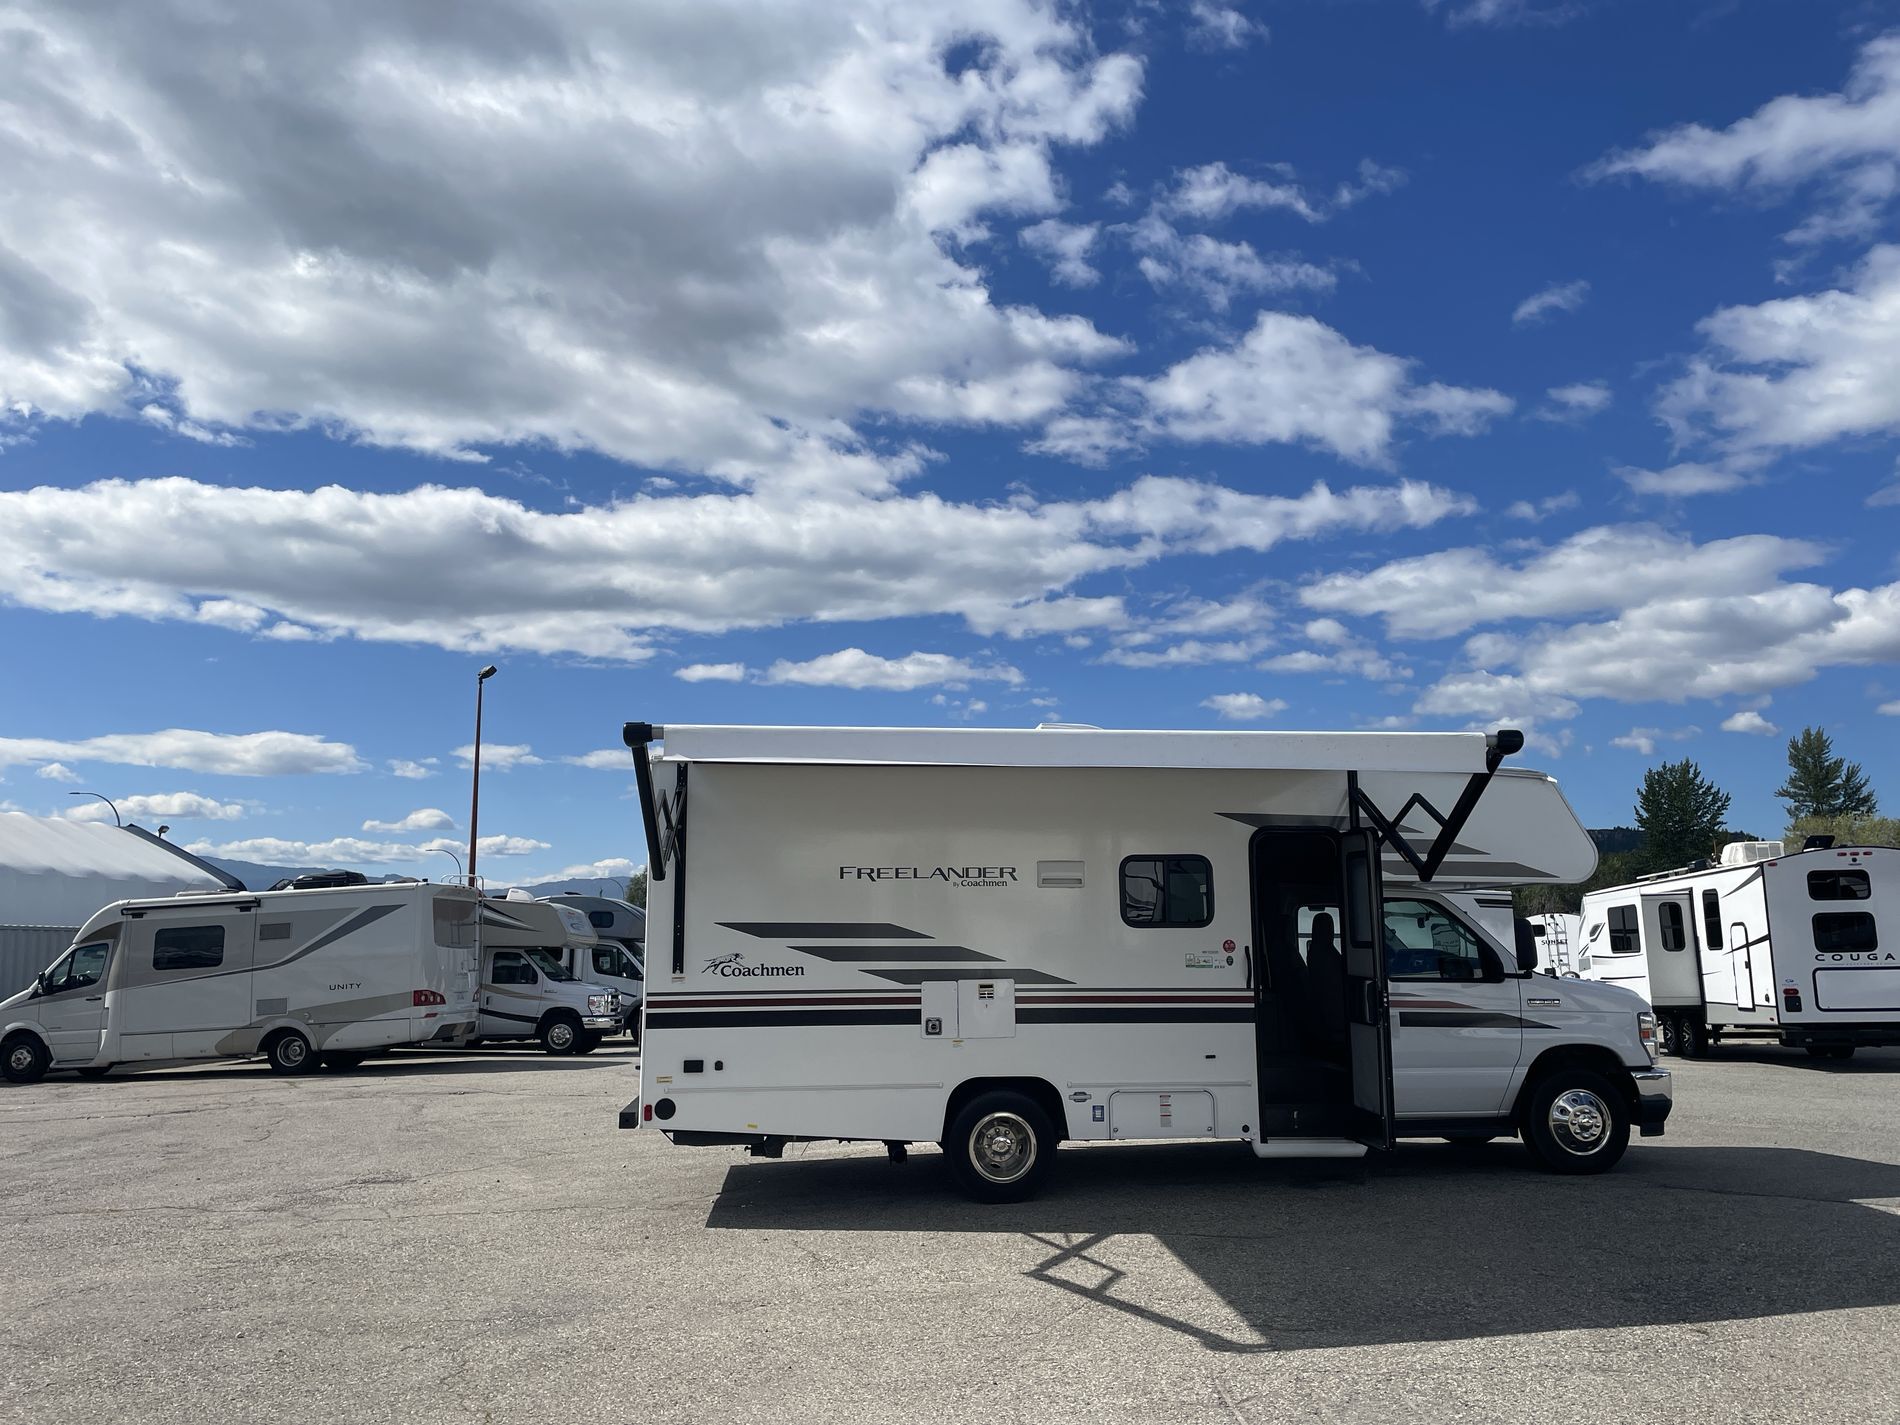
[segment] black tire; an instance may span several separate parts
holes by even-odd
[[[44,1077],[50,1065],[50,1054],[43,1042],[31,1033],[21,1032],[8,1039],[0,1049],[0,1070],[8,1081],[19,1084],[36,1083]]]
[[[1542,1168],[1555,1174],[1576,1175],[1602,1173],[1616,1164],[1628,1146],[1631,1127],[1630,1097],[1602,1073],[1581,1067],[1559,1066],[1545,1074],[1529,1088],[1523,1112],[1522,1132],[1525,1143]]]
[[[1058,1141],[1048,1114],[1030,1098],[1011,1091],[994,1091],[979,1095],[957,1112],[942,1147],[956,1185],[968,1196],[977,1202],[1000,1203],[1023,1201],[1034,1195],[1049,1172]]]
[[[1852,1059],[1855,1053],[1856,1046],[1852,1045],[1829,1046],[1828,1057],[1834,1060],[1843,1061]]]
[[[542,1020],[537,1036],[545,1052],[554,1055],[570,1055],[577,1052],[576,1046],[582,1031],[578,1017],[569,1012],[562,1011],[549,1014]]]
[[[576,1040],[573,1052],[580,1055],[590,1054],[600,1047],[604,1036],[597,1032],[588,1031],[581,1034]]]
[[[1682,1034],[1680,1017],[1674,1014],[1665,1014],[1660,1017],[1661,1052],[1673,1056],[1680,1056]]]
[[[300,1032],[293,1030],[282,1030],[273,1035],[262,1048],[272,1072],[285,1075],[301,1075],[313,1072],[318,1066],[319,1058],[308,1041]]]
[[[327,1070],[348,1071],[358,1068],[367,1061],[370,1055],[362,1052],[326,1052],[320,1056],[321,1063]]]
[[[1809,1044],[1805,1046],[1806,1055],[1817,1060],[1832,1057],[1832,1047],[1818,1044]]]
[[[106,1064],[81,1067],[76,1071],[81,1077],[91,1079],[103,1078],[114,1065]]]
[[[1711,1042],[1707,1025],[1701,1020],[1688,1015],[1678,1017],[1678,1054],[1685,1059],[1699,1059],[1707,1056]]]

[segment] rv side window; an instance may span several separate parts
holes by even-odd
[[[1121,864],[1121,909],[1125,924],[1146,928],[1193,928],[1207,926],[1214,917],[1210,862],[1204,857],[1193,855],[1127,857]]]
[[[1421,901],[1389,899],[1384,902],[1384,939],[1388,979],[1473,981],[1486,978],[1485,958],[1477,936],[1438,906]]]
[[[595,910],[587,912],[590,925],[597,929],[612,929],[615,919],[614,914],[610,911]]]
[[[1812,871],[1806,876],[1810,899],[1820,901],[1869,899],[1871,895],[1870,877],[1866,871],[1855,869]]]
[[[225,933],[222,925],[206,926],[168,927],[157,930],[154,936],[153,967],[157,971],[210,969],[222,965]]]
[[[1814,944],[1817,951],[1834,952],[1870,951],[1878,948],[1874,916],[1866,912],[1819,913],[1813,917]]]
[[[534,970],[519,952],[508,951],[496,953],[491,970],[491,984],[536,984],[537,980]]]
[[[1632,905],[1613,906],[1608,910],[1609,944],[1609,954],[1633,954],[1640,949],[1637,908]]]
[[[475,901],[471,898],[440,896],[432,901],[435,944],[447,948],[472,948],[476,943],[477,910]]]
[[[1719,893],[1713,889],[1705,889],[1702,893],[1702,900],[1707,948],[1711,950],[1721,950],[1723,946],[1720,912]]]
[[[1659,907],[1660,936],[1662,948],[1666,951],[1682,951],[1686,946],[1686,929],[1681,905],[1673,901],[1665,901]]]

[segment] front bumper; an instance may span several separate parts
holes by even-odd
[[[591,1030],[613,1031],[619,1028],[621,1021],[617,1015],[609,1014],[605,1015],[589,1015],[584,1017],[582,1021],[584,1027]]]
[[[1669,1070],[1651,1067],[1643,1070],[1633,1070],[1631,1074],[1636,1090],[1636,1109],[1635,1118],[1641,1137],[1661,1136],[1664,1132],[1664,1126],[1673,1106],[1672,1076]]]

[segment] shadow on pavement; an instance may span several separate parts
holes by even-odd
[[[421,1075],[533,1072],[632,1067],[639,1059],[634,1049],[615,1052],[604,1048],[586,1056],[552,1056],[537,1048],[513,1053],[486,1049],[454,1055],[417,1051],[395,1051],[375,1057],[352,1069],[323,1069],[287,1081],[314,1083],[411,1077]],[[135,1079],[153,1082],[181,1082],[244,1076],[277,1077],[263,1060],[216,1060],[193,1067],[119,1067],[99,1081],[56,1071],[34,1088],[42,1090]]]
[[[980,1206],[957,1197],[935,1156],[919,1155],[900,1169],[870,1157],[734,1165],[706,1224],[713,1229],[1016,1233],[1024,1238],[1023,1274],[1071,1297],[1173,1330],[1212,1351],[1237,1352],[1456,1340],[1537,1332],[1731,1320],[1900,1303],[1900,1167],[1796,1149],[1640,1147],[1608,1176],[1571,1180],[1538,1173],[1516,1142],[1465,1152],[1440,1145],[1407,1147],[1351,1168],[1261,1163],[1239,1145],[1123,1145],[1064,1149],[1041,1199],[1018,1205]],[[1227,1307],[1185,1315],[1152,1272],[1150,1239],[1159,1242]],[[1856,1200],[1891,1199],[1883,1211]]]

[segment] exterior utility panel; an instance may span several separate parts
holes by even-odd
[[[1825,1054],[1844,1055],[1861,1045],[1900,1045],[1900,849],[1862,847],[1828,848],[1781,854],[1781,843],[1739,843],[1724,849],[1724,863],[1596,891],[1584,898],[1580,971],[1591,979],[1632,989],[1655,1006],[1669,1051],[1693,1056],[1723,1037],[1767,1037]]]
[[[667,728],[665,754],[641,769],[654,829],[641,1101],[628,1112],[686,1142],[741,1141],[767,1152],[791,1137],[940,1142],[961,1105],[987,1084],[1032,1085],[1060,1138],[1226,1137],[1324,1152],[1405,1133],[1509,1133],[1528,1078],[1545,1049],[1584,1046],[1648,1131],[1659,1129],[1668,1093],[1642,1042],[1635,996],[1519,972],[1506,893],[1473,888],[1588,877],[1595,849],[1550,778],[1495,768],[1482,735],[1240,734]],[[1370,805],[1391,814],[1414,847],[1432,845],[1440,816],[1481,790],[1427,886],[1389,840],[1360,870],[1384,871],[1355,880],[1353,847],[1379,844],[1354,826],[1353,781]]]

